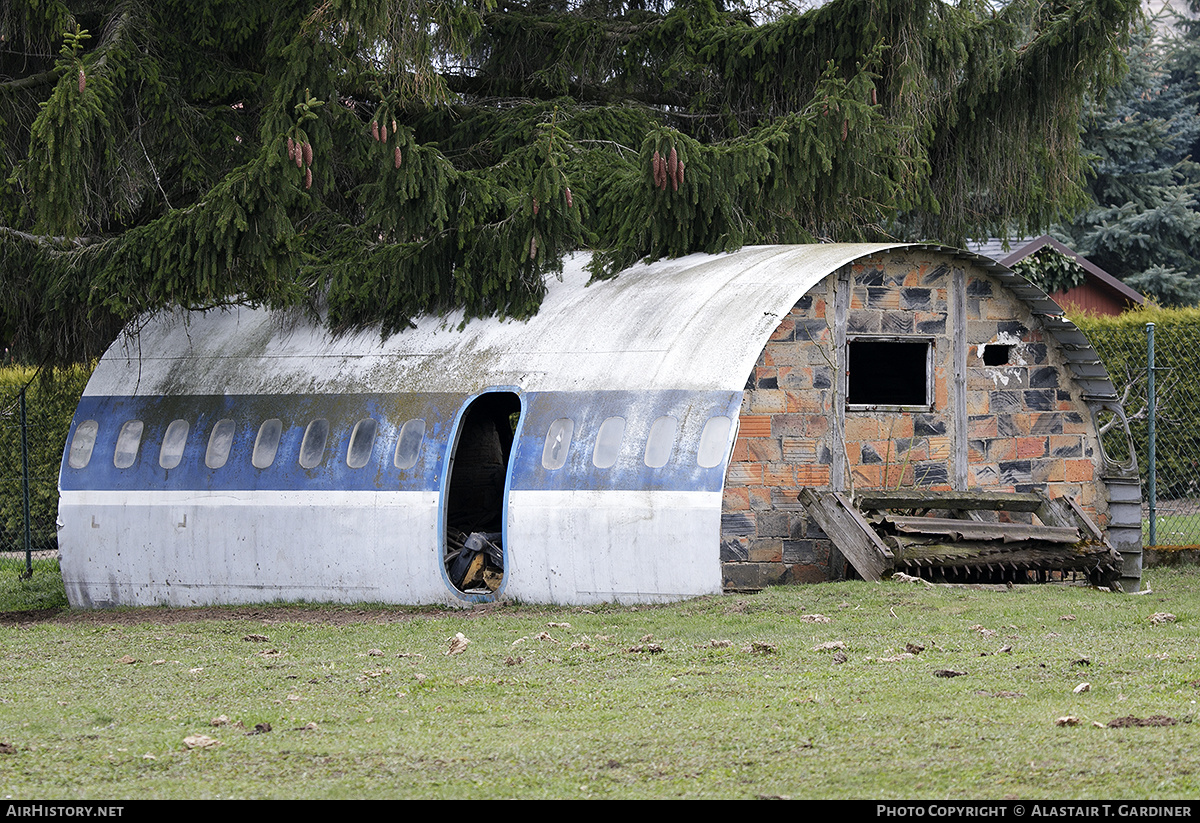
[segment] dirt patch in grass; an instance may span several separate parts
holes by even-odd
[[[1178,721],[1174,718],[1162,715],[1155,715],[1147,718],[1141,718],[1133,716],[1128,716],[1112,720],[1107,725],[1114,728],[1131,727],[1160,727],[1176,725]]]

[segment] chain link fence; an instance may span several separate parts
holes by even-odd
[[[57,534],[58,476],[61,458],[71,419],[91,369],[79,368],[60,373],[52,380],[38,379],[34,370],[9,367],[0,374],[0,576],[14,575],[25,578],[42,570],[57,572]]]
[[[1175,322],[1117,326],[1085,324],[1085,332],[1103,360],[1122,399],[1134,445],[1143,489],[1143,543],[1145,548],[1200,548],[1200,324]],[[1129,453],[1118,424],[1104,434],[1104,447],[1114,458]]]

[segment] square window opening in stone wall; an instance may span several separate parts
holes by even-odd
[[[986,344],[983,348],[983,353],[982,358],[985,366],[1000,366],[1009,364],[1013,346],[1004,344]]]
[[[931,410],[933,402],[933,340],[924,338],[859,338],[849,340],[847,346],[847,406],[852,409],[900,408]]]

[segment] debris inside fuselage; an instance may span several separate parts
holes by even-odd
[[[503,552],[500,544],[501,532],[473,532],[465,536],[460,532],[452,532],[447,543],[446,569],[452,583],[462,591],[483,590],[494,591],[498,588],[503,577]]]

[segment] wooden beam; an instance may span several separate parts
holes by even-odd
[[[1035,512],[1042,522],[1048,525],[1072,525],[1078,528],[1083,535],[1092,542],[1099,543],[1106,543],[1104,536],[1099,528],[1071,497],[1051,498],[1043,492],[1036,492],[1043,497],[1044,504]]]
[[[947,509],[1034,512],[1043,504],[1043,498],[1031,493],[968,491],[945,492],[914,489],[892,491],[880,490],[868,490],[857,493],[855,499],[860,509]]]
[[[969,446],[966,423],[968,419],[967,404],[967,375],[968,339],[966,313],[966,278],[964,268],[955,265],[952,276],[952,291],[950,297],[952,332],[952,375],[950,396],[955,418],[961,424],[952,428],[952,439],[951,484],[955,490],[967,489],[969,480]]]
[[[814,520],[864,579],[878,582],[892,566],[892,553],[879,539],[871,527],[845,496],[837,492],[819,493],[807,488],[800,491],[799,498],[809,516]]]

